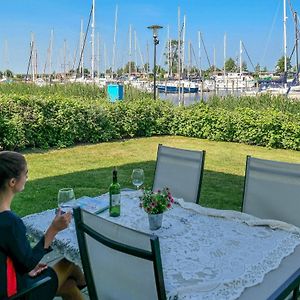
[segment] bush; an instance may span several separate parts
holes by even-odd
[[[5,93],[0,96],[0,148],[7,149],[20,149],[32,147],[44,148],[55,147],[65,147],[80,143],[94,143],[124,138],[159,135],[178,135],[209,139],[219,141],[231,141],[277,148],[300,150],[300,124],[299,103],[279,98],[268,98],[264,96],[257,98],[242,98],[238,99],[231,97],[223,99],[214,98],[207,103],[200,103],[185,107],[177,107],[166,101],[152,101],[151,96],[141,93],[138,99],[129,99],[112,104],[101,98],[93,100],[77,98],[80,90],[78,86],[75,90],[75,97],[61,95],[61,91],[51,96],[47,93],[38,95]]]

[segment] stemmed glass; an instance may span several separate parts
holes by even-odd
[[[74,200],[75,200],[75,196],[74,191],[72,188],[63,188],[59,190],[58,195],[58,206],[61,210],[64,213],[70,211],[72,211],[72,209],[74,206],[74,204],[68,202]]]
[[[143,169],[133,169],[131,177],[133,185],[135,185],[137,190],[141,187],[140,186],[144,183],[144,173]]]

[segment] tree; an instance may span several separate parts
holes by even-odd
[[[88,76],[90,73],[90,71],[86,68],[84,68],[84,76]]]
[[[123,68],[118,68],[116,72],[118,77],[120,77],[124,72]]]
[[[237,68],[235,61],[231,58],[229,58],[225,63],[225,68],[227,72],[234,72],[238,69]]]
[[[169,42],[166,46],[165,52],[164,55],[166,60],[165,64],[169,65],[168,64],[168,60],[170,59],[170,68],[172,73],[176,73],[177,72],[178,64],[178,40],[171,40],[171,48],[169,44]],[[181,49],[182,47],[182,40],[181,42]],[[172,49],[169,49],[170,48]],[[182,54],[182,51],[181,52]]]
[[[276,71],[280,72],[280,73],[284,72],[284,62],[285,60],[283,55],[277,62],[276,67]],[[287,72],[290,68],[291,70],[291,63],[289,58],[287,58]]]
[[[248,72],[247,62],[246,64],[246,62],[242,62],[242,71]]]
[[[8,69],[4,71],[4,76],[6,76],[8,78],[12,78],[13,76],[13,72],[10,70]]]
[[[130,61],[132,62],[128,62],[125,66],[124,69],[124,73],[129,73],[129,65],[131,68],[131,73],[135,72],[136,68],[135,66],[135,62],[134,61]]]
[[[256,74],[260,73],[261,69],[259,62],[258,64],[257,62],[257,65],[255,67],[255,73],[258,73]]]
[[[145,63],[144,65],[144,69],[146,73],[149,73],[150,69],[149,63]]]
[[[163,79],[165,74],[166,74],[166,71],[160,66],[156,66],[156,70],[157,76],[161,81]]]

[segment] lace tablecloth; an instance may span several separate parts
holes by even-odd
[[[155,233],[160,239],[161,253],[165,284],[168,295],[178,296],[178,299],[212,300],[217,299],[237,299],[245,289],[262,282],[265,274],[278,267],[283,258],[291,254],[300,243],[299,228],[280,222],[280,229],[274,230],[268,227],[278,223],[263,220],[238,212],[207,209],[197,205],[178,200],[178,204],[174,205],[172,209],[164,213],[162,228],[154,232],[149,230],[147,214],[138,206],[139,200],[137,192],[122,192],[121,216],[117,218],[110,218],[107,210],[101,214],[102,217],[110,219],[119,224],[148,233]],[[68,258],[80,264],[80,259],[74,224],[71,224],[71,228],[59,233],[53,243],[54,247]],[[49,210],[41,213],[27,216],[23,218],[29,233],[37,238],[41,236],[47,228],[54,216],[54,210]],[[106,194],[99,197],[99,201],[109,196]]]

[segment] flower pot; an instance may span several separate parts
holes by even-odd
[[[162,225],[163,213],[159,213],[161,214],[148,214],[149,224],[150,231],[151,230],[155,230],[159,229]]]

